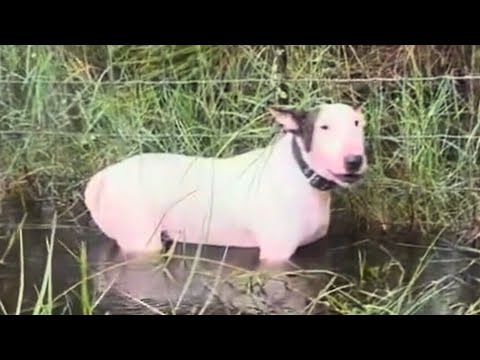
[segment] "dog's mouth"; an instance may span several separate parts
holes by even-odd
[[[359,181],[363,176],[363,174],[359,173],[351,173],[339,174],[331,173],[335,179],[337,179],[342,182],[348,184],[353,184]]]

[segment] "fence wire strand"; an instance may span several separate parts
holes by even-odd
[[[148,134],[143,133],[138,135],[114,133],[82,132],[57,131],[51,130],[0,130],[0,135],[13,136],[36,136],[40,135],[51,136],[78,137],[105,137],[123,139],[127,138],[134,139],[145,138],[146,135],[156,138],[183,138],[186,136],[174,133]],[[467,134],[463,135],[439,134],[426,134],[424,135],[407,135],[385,136],[378,135],[376,136],[366,136],[366,140],[386,140],[393,141],[415,139],[480,139],[480,135]],[[189,133],[188,137],[230,138],[233,136],[238,135],[237,132],[231,132],[229,133],[214,134],[210,133]],[[260,134],[242,134],[242,138],[259,138],[263,136]]]
[[[346,83],[363,83],[386,82],[412,82],[425,81],[431,82],[443,80],[458,81],[462,80],[467,81],[473,81],[480,80],[480,74],[458,76],[452,75],[445,75],[421,77],[379,77],[357,78],[326,78],[316,77],[294,78],[279,78],[275,77],[269,78],[244,78],[222,79],[201,79],[179,80],[168,79],[158,80],[104,80],[100,79],[68,80],[55,80],[34,78],[35,83],[46,85],[80,85],[84,84],[107,85],[177,85],[200,84],[215,84],[238,83],[266,83],[279,81],[292,83],[313,82]],[[26,84],[30,82],[30,79],[0,79],[0,84]]]

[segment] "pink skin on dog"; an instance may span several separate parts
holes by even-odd
[[[292,150],[292,141],[296,141],[303,159],[317,174],[341,187],[351,186],[366,170],[363,133],[364,119],[360,111],[344,104],[322,105],[318,111],[305,112],[273,108],[269,111],[286,132],[270,146],[228,158],[219,159],[171,154],[143,154],[134,156],[105,168],[92,177],[85,190],[85,202],[94,221],[105,234],[116,241],[124,252],[140,253],[161,250],[161,231],[165,232],[176,241],[212,245],[260,248],[260,260],[272,263],[288,261],[298,247],[314,241],[326,235],[330,221],[330,189],[323,191],[313,187],[301,170]]]

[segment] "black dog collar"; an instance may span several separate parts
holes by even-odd
[[[304,175],[309,181],[310,185],[318,190],[323,191],[328,191],[333,189],[338,186],[336,183],[325,178],[315,172],[305,161],[302,157],[301,151],[297,142],[295,135],[292,140],[292,150],[294,158],[299,166],[301,171]]]

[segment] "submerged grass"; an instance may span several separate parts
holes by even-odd
[[[54,216],[51,237],[46,241],[47,249],[47,257],[43,279],[40,290],[38,293],[35,305],[33,311],[34,315],[48,314],[52,314],[53,310],[53,293],[52,270],[52,265],[53,249],[55,238],[55,232],[56,216]]]

